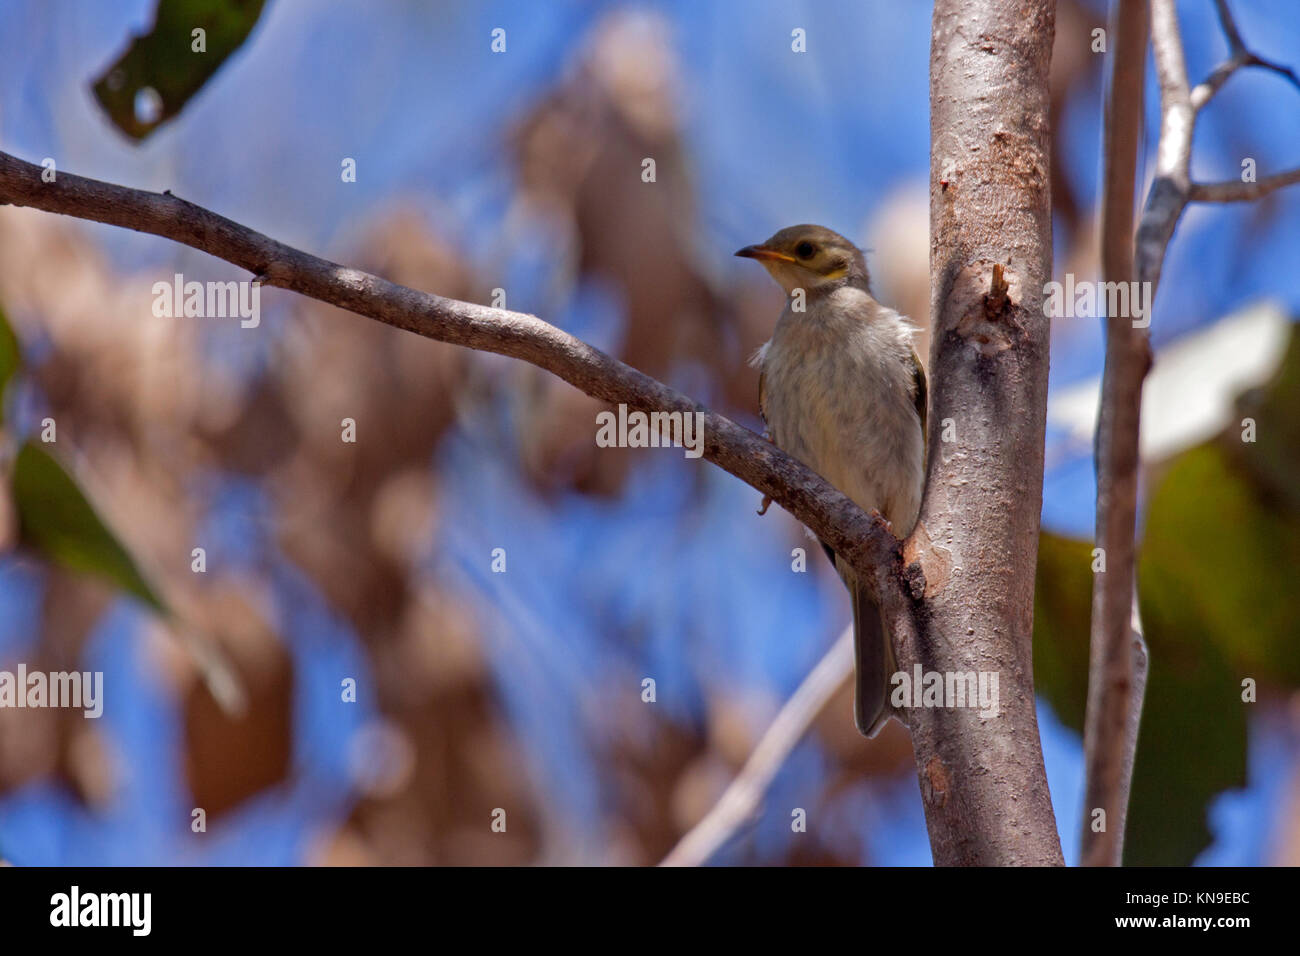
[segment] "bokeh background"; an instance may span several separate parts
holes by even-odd
[[[531,367],[419,339],[279,290],[264,290],[262,324],[152,316],[154,281],[247,279],[229,265],[158,239],[9,206],[0,209],[0,307],[14,335],[4,406],[4,464],[53,417],[58,441],[40,445],[69,473],[173,617],[170,625],[112,572],[77,573],[39,547],[40,511],[7,493],[0,509],[0,669],[103,670],[106,713],[96,722],[62,710],[0,710],[0,857],[18,864],[646,864],[658,861],[714,803],[772,717],[848,621],[848,601],[824,561],[791,571],[802,529],[778,508],[758,518],[759,493],[680,450],[598,450],[593,401]],[[245,40],[173,117],[137,140],[130,123],[156,118],[157,100],[97,98],[94,86],[155,20],[155,0],[0,0],[0,148],[33,162],[136,187],[171,191],[286,242],[427,291],[534,312],[756,428],[755,351],[781,309],[779,289],[731,251],[795,222],[822,222],[864,245],[879,297],[925,324],[928,314],[928,69],[931,5],[923,0],[787,0],[324,3],[268,0]],[[1172,244],[1152,324],[1158,357],[1145,408],[1141,597],[1153,665],[1129,822],[1128,863],[1300,864],[1300,424],[1300,344],[1300,188],[1258,204],[1190,209]],[[1093,502],[1091,434],[1103,348],[1099,319],[1055,319],[1035,660],[1047,770],[1067,861],[1078,857]],[[929,864],[930,859],[908,737],[897,725],[868,743],[853,731],[846,685],[776,777],[761,815],[712,858],[716,864]],[[1053,72],[1055,273],[1093,280],[1104,56],[1092,50],[1104,3],[1060,0]],[[1300,92],[1273,74],[1237,75],[1201,120],[1193,169],[1200,179],[1236,178],[1248,156],[1263,175],[1300,162]],[[1300,8],[1291,0],[1237,0],[1238,23],[1256,53],[1300,66]],[[249,695],[242,718],[222,711],[174,633],[198,633],[222,646]],[[1227,53],[1209,0],[1178,4],[1194,80]],[[341,419],[357,421],[357,443],[340,441]],[[808,811],[807,833],[791,832],[794,807]],[[192,548],[206,549],[207,572],[191,572]],[[205,809],[207,831],[191,832],[192,809]],[[193,69],[188,49],[168,75]]]

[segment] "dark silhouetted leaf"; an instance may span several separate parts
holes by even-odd
[[[144,139],[157,127],[179,113],[229,57],[243,44],[260,16],[265,0],[158,0],[152,31],[136,38],[129,48],[98,78],[93,87],[95,95],[114,124],[133,139]],[[198,27],[205,31],[206,52],[193,52],[193,31]],[[142,109],[140,100],[154,99],[154,107]]]

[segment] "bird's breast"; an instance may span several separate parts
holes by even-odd
[[[787,312],[780,321],[763,358],[766,421],[774,443],[809,466],[865,509],[878,509],[892,522],[897,533],[906,534],[916,522],[923,479],[924,439],[912,397],[911,356],[906,323],[894,313],[881,309],[881,314],[870,318],[812,310],[805,314]]]

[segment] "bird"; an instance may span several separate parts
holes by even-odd
[[[896,536],[907,537],[918,520],[924,484],[926,459],[927,379],[913,344],[914,324],[873,297],[862,251],[842,235],[819,225],[803,224],[782,229],[764,242],[739,249],[734,255],[757,260],[786,293],[788,299],[771,337],[754,355],[751,364],[759,370],[759,410],[771,442],[812,469],[867,512],[881,515]],[[892,675],[897,666],[879,610],[852,568],[823,541],[822,546],[850,593],[854,622],[855,677],[854,718],[859,733],[873,738],[895,713],[889,702]]]

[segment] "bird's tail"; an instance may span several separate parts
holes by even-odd
[[[894,713],[889,701],[892,675],[897,668],[891,644],[886,635],[880,611],[863,586],[850,576],[845,578],[851,595],[854,623],[855,649],[855,682],[854,713],[857,730],[868,738],[874,737]]]

